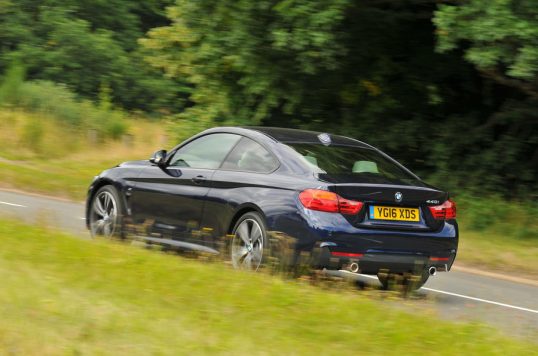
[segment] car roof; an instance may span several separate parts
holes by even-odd
[[[313,131],[296,129],[275,127],[249,126],[244,126],[243,129],[254,130],[260,132],[281,143],[307,143],[320,144],[321,142],[319,135],[325,134],[330,136],[331,144],[361,147],[368,148],[373,148],[373,147],[365,143],[355,139],[343,136]]]

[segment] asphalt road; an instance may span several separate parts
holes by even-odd
[[[538,286],[453,270],[449,273],[439,272],[428,281],[425,286],[404,303],[391,301],[389,303],[407,309],[427,309],[433,311],[442,319],[457,321],[476,321],[488,324],[500,329],[506,334],[525,337],[537,342],[538,336]],[[39,196],[0,190],[0,217],[12,217],[31,224],[36,223],[69,232],[84,238],[90,238],[85,226],[83,204]],[[341,272],[338,274],[359,280],[370,286],[378,286],[377,278]]]

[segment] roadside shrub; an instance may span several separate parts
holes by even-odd
[[[467,195],[462,195],[455,198],[458,205],[458,218],[462,225],[471,230],[487,232],[492,231],[508,236],[519,238],[532,239],[538,239],[538,205],[534,202],[511,202],[499,196],[480,197]]]
[[[22,84],[17,97],[13,102],[14,105],[32,112],[40,112],[48,114],[65,123],[72,126],[77,126],[81,125],[83,119],[81,110],[74,94],[64,85],[46,81],[37,81],[33,82],[26,82]]]
[[[17,83],[20,78],[20,72],[10,71],[6,76],[0,88],[0,104],[20,108],[26,111],[45,114],[72,128],[80,130],[89,129],[96,129],[100,137],[118,139],[127,132],[128,127],[124,114],[121,110],[113,109],[111,105],[96,104],[88,100],[79,100],[75,94],[65,85],[47,81],[36,81]]]
[[[13,64],[15,65],[10,66],[6,72],[1,84],[0,85],[0,105],[10,104],[14,99],[20,96],[18,92],[20,88],[24,81],[25,73],[24,67],[17,64]]]
[[[126,120],[124,118],[122,113],[117,111],[111,111],[106,120],[103,129],[105,136],[109,137],[116,140],[121,138],[127,131],[128,127]]]

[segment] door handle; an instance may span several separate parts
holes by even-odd
[[[192,178],[192,181],[196,184],[200,184],[206,181],[206,177],[202,175],[198,175],[198,176]]]

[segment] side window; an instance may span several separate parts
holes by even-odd
[[[231,149],[239,140],[241,136],[233,134],[217,133],[203,136],[195,140],[180,148],[173,156],[170,161],[170,166],[199,168],[212,169],[217,169],[221,164],[223,160]]]
[[[274,157],[264,148],[261,145],[250,139],[243,137],[241,140],[232,151],[222,166],[223,169],[264,173],[270,172],[277,168],[278,163]]]

